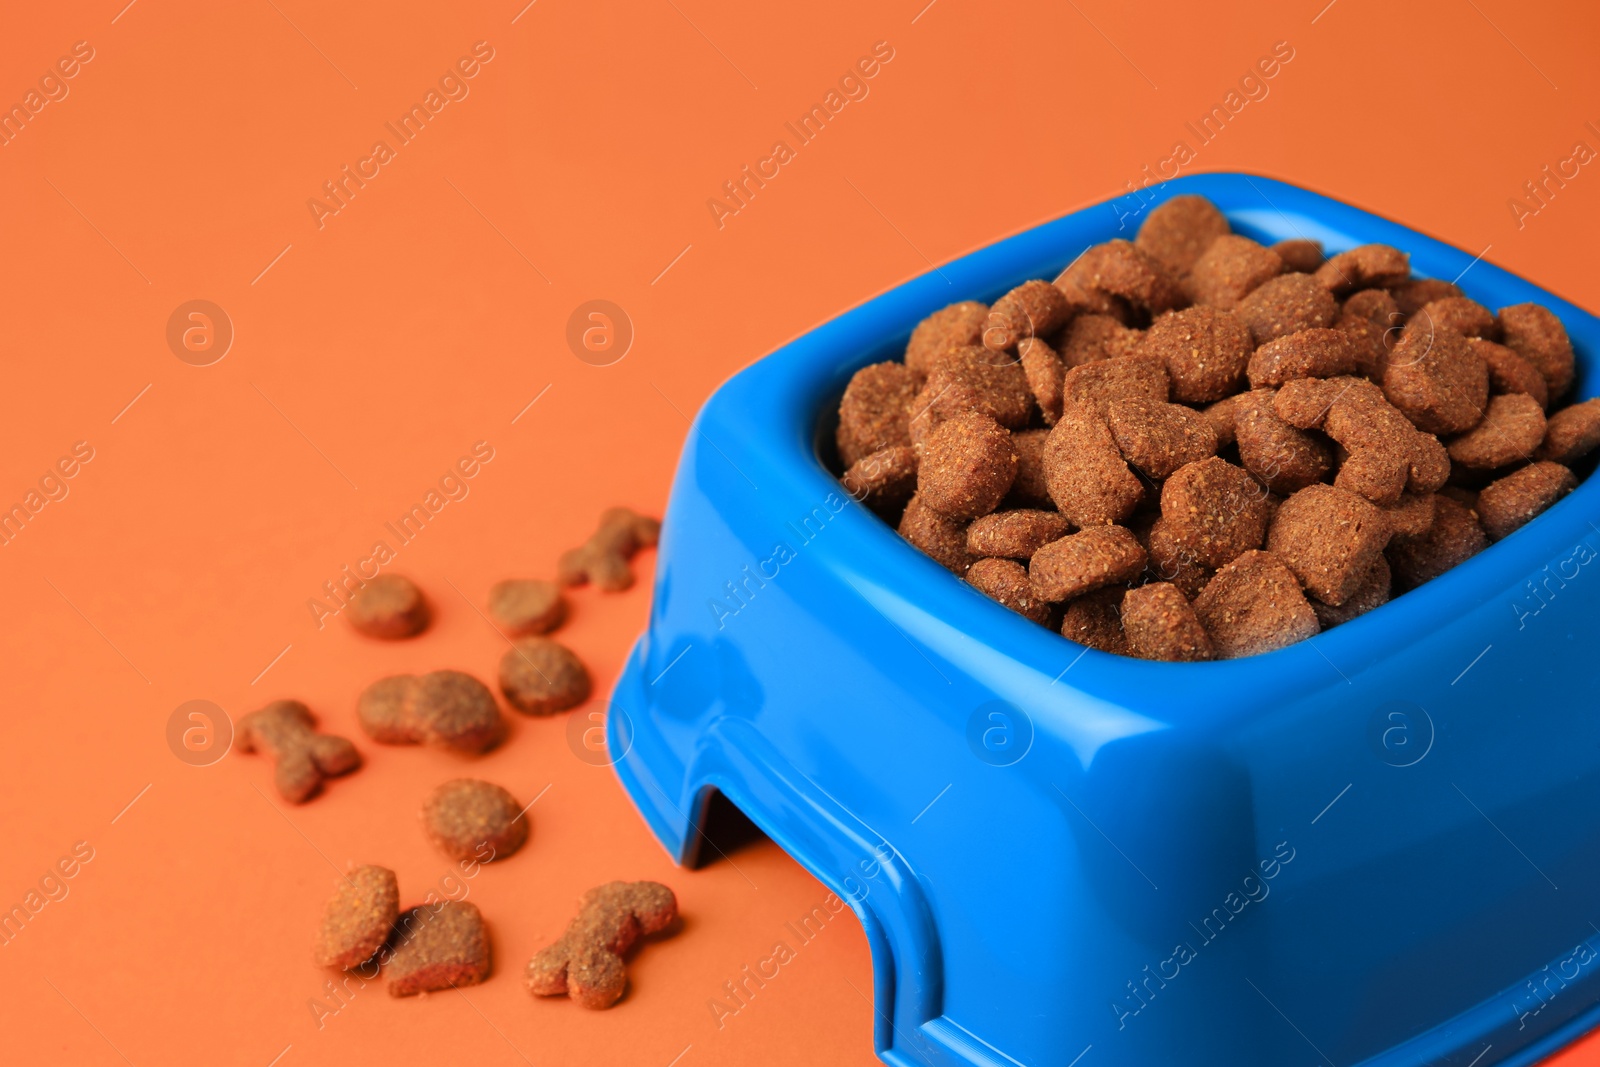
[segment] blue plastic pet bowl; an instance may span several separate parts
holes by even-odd
[[[1087,245],[1134,232],[1142,201],[1127,196],[1033,228],[906,283],[796,340],[730,379],[702,408],[684,450],[663,528],[652,616],[613,694],[607,736],[624,787],[671,855],[694,864],[709,803],[719,792],[857,912],[872,947],[878,1054],[890,1065],[1450,1065],[1531,1064],[1600,1022],[1600,526],[1600,480],[1592,479],[1524,528],[1436,580],[1318,638],[1251,659],[1189,664],[1138,661],[1086,649],[993,603],[924,556],[845,494],[825,465],[838,397],[859,366],[899,356],[915,323],[956,299],[993,299],[1026,278],[1052,277]],[[1148,206],[1180,192],[1209,196],[1240,232],[1264,242],[1307,235],[1334,252],[1372,241],[1407,249],[1418,275],[1452,279],[1489,308],[1538,300],[1562,318],[1580,355],[1579,395],[1596,395],[1600,320],[1534,285],[1422,234],[1315,193],[1257,176],[1210,173],[1153,187]]]

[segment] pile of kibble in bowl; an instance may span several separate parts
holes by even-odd
[[[1532,302],[1490,311],[1449,282],[1412,277],[1406,251],[1377,243],[1326,257],[1317,242],[1291,239],[1268,247],[1233,232],[1224,216],[1205,198],[1179,195],[1153,210],[1135,237],[1090,247],[1054,281],[1026,281],[989,306],[970,300],[939,310],[915,327],[902,361],[873,364],[854,374],[840,404],[837,444],[844,486],[916,547],[997,602],[1088,647],[1139,658],[1188,661],[1248,656],[1283,647],[1344,623],[1443,573],[1536,517],[1578,484],[1572,467],[1600,444],[1600,398],[1569,404],[1575,376],[1573,348],[1559,318]]]

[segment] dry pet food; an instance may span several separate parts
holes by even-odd
[[[431,618],[431,610],[419,587],[407,577],[393,574],[382,574],[366,582],[353,596],[345,609],[352,626],[360,632],[381,639],[402,639],[420,634],[427,626]]]
[[[347,739],[317,732],[314,717],[306,705],[297,701],[279,700],[240,719],[238,734],[241,751],[261,753],[275,760],[274,781],[280,795],[294,803],[303,803],[319,791],[325,778],[349,773],[360,765],[360,754]]]
[[[320,966],[351,969],[371,959],[385,943],[398,916],[398,885],[394,872],[381,866],[368,865],[355,868],[346,874],[332,899],[328,902],[313,951],[314,961]]]
[[[529,824],[523,808],[509,792],[498,785],[475,779],[455,779],[441,784],[425,800],[421,815],[427,837],[452,859],[490,862],[507,857],[522,847],[529,834]]]
[[[1184,194],[1153,208],[1132,241],[1114,240],[1083,250],[1053,281],[1027,280],[988,305],[970,300],[937,310],[914,329],[902,362],[881,362],[857,371],[841,399],[836,441],[843,484],[909,542],[984,596],[1085,646],[1126,656],[1183,662],[1270,652],[1344,624],[1445,572],[1555,506],[1594,467],[1600,446],[1600,398],[1572,402],[1579,371],[1571,341],[1558,316],[1538,304],[1486,307],[1451,282],[1413,277],[1407,250],[1373,243],[1328,254],[1318,242],[1298,237],[1266,246],[1241,233],[1205,198]]]
[[[529,990],[537,996],[567,995],[584,1008],[601,1009],[610,1007],[624,994],[627,984],[624,956],[640,937],[665,930],[677,916],[677,903],[671,888],[647,880],[633,883],[617,881],[589,890],[582,899],[579,911],[559,940],[537,953],[527,965],[526,977]]]
[[[491,690],[472,675],[452,670],[441,670],[419,676],[400,675],[383,678],[367,687],[358,697],[357,714],[363,729],[375,740],[386,744],[434,744],[469,753],[481,753],[493,747],[504,737],[505,723]]]
[[[395,927],[393,949],[383,969],[388,991],[392,996],[404,996],[482,983],[488,976],[491,968],[490,946],[484,921],[478,907],[466,901],[441,900],[435,904],[412,908],[399,917]]]
[[[584,544],[563,554],[558,561],[558,580],[563,587],[590,583],[606,593],[630,588],[635,580],[630,561],[640,548],[655,546],[659,535],[660,521],[639,514],[625,507],[615,507],[603,513],[596,531]]]
[[[557,628],[565,621],[568,605],[556,583],[535,579],[511,579],[496,583],[489,591],[488,609],[491,619],[507,633],[514,635],[546,633]]]
[[[520,711],[535,715],[551,714],[583,703],[591,693],[591,680],[587,669],[574,653],[554,640],[541,637],[526,637],[517,641],[502,657],[499,667],[499,685],[508,702]]]

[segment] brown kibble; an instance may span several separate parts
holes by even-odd
[[[351,625],[358,631],[372,637],[391,640],[402,639],[417,635],[425,630],[431,618],[430,608],[420,588],[408,578],[397,574],[381,574],[362,585],[350,600],[346,608]]]
[[[564,586],[592,583],[601,591],[614,592],[630,588],[636,579],[629,562],[640,548],[655,546],[659,537],[660,522],[624,507],[612,507],[602,513],[597,530],[584,544],[563,554],[557,562],[558,582]]]
[[[1250,332],[1234,312],[1211,307],[1197,306],[1169,313],[1156,319],[1142,337],[1139,354],[1161,360],[1170,379],[1172,399],[1186,403],[1199,403],[1220,400],[1238,389],[1253,348]]]
[[[1062,636],[1085,646],[1106,652],[1122,655],[1128,655],[1127,642],[1120,619],[1120,607],[1126,591],[1120,585],[1099,590],[1073,600],[1065,606],[1061,630]]]
[[[954,520],[972,519],[995,510],[1010,488],[1016,474],[1017,456],[1006,429],[984,413],[969,412],[950,419],[933,430],[923,446],[917,477],[917,495],[929,506]]]
[[[1242,553],[1260,547],[1267,532],[1268,508],[1264,489],[1243,470],[1215,456],[1187,465],[1172,475],[1161,490],[1162,530],[1185,554],[1204,567],[1222,567]]]
[[[546,633],[561,626],[567,615],[567,603],[556,583],[535,579],[509,579],[497,583],[489,590],[488,611],[492,620],[509,634]]]
[[[581,704],[590,697],[591,679],[586,667],[571,650],[549,638],[532,636],[520,639],[500,658],[499,683],[501,691],[512,706],[527,714],[546,715]]]
[[[1404,471],[1403,486],[1425,493],[1436,491],[1450,475],[1450,463],[1444,448],[1434,436],[1420,431],[1372,383],[1360,378],[1348,377],[1324,380],[1302,379],[1286,383],[1273,400],[1274,412],[1291,425],[1301,428],[1319,427],[1348,451],[1336,483],[1381,504],[1394,503],[1396,471]]]
[[[925,377],[930,370],[932,360],[948,348],[981,344],[983,331],[988,321],[989,309],[987,305],[974,301],[963,301],[943,308],[921,321],[913,331],[905,350],[904,365],[914,376]]]
[[[1283,270],[1283,262],[1275,252],[1246,237],[1229,234],[1217,238],[1209,245],[1193,265],[1185,281],[1186,292],[1194,303],[1231,309],[1254,289]]]
[[[1338,487],[1318,484],[1307,487],[1295,493],[1279,507],[1267,536],[1267,548],[1293,571],[1310,594],[1325,603],[1338,607],[1350,599],[1361,585],[1390,538],[1391,529],[1379,510],[1363,497]]]
[[[1389,351],[1400,335],[1403,317],[1391,295],[1383,289],[1358,290],[1345,300],[1335,327],[1351,335],[1357,350],[1358,373],[1375,382],[1381,382],[1386,365]]]
[[[1419,537],[1425,535],[1433,524],[1436,512],[1435,493],[1405,492],[1397,502],[1382,509],[1394,537]]]
[[[372,739],[387,744],[434,744],[470,753],[486,752],[502,739],[506,727],[492,693],[483,683],[467,673],[443,669],[419,676],[399,675],[379,679],[362,691],[357,704],[358,720]]]
[[[974,520],[967,529],[967,550],[975,556],[1001,557],[1015,559],[1028,559],[1043,545],[1066,535],[1070,529],[1068,521],[1057,512],[1028,509],[1015,509],[987,515]]]
[[[1012,443],[1018,455],[1017,475],[1007,502],[1016,507],[1033,508],[1053,508],[1054,504],[1049,494],[1044,465],[1045,446],[1050,431],[1041,429],[1012,432]]]
[[[1386,554],[1391,566],[1395,591],[1403,592],[1421,585],[1463,562],[1487,546],[1488,540],[1475,512],[1445,493],[1434,495],[1434,519],[1426,532],[1419,536],[1397,536],[1392,539]]]
[[[1542,408],[1535,399],[1525,394],[1513,393],[1491,397],[1484,418],[1477,427],[1449,443],[1448,452],[1454,462],[1469,468],[1489,470],[1507,466],[1516,461],[1530,459],[1545,437],[1546,421]]]
[[[1045,545],[1033,554],[1028,571],[1034,595],[1044,601],[1057,602],[1074,598],[1112,584],[1132,581],[1144,570],[1147,559],[1145,550],[1130,531],[1120,525],[1094,526]]]
[[[1116,443],[1126,460],[1153,479],[1165,479],[1180,467],[1215,455],[1217,448],[1216,435],[1206,417],[1190,408],[1141,397],[1126,397],[1112,400],[1107,408],[1107,422]]]
[[[1176,587],[1168,583],[1156,582],[1129,590],[1122,602],[1121,616],[1129,653],[1144,659],[1174,661],[1198,661],[1211,659],[1214,653],[1211,641],[1189,601]]]
[[[1495,393],[1522,393],[1533,397],[1543,409],[1548,409],[1549,391],[1544,377],[1532,363],[1515,352],[1498,343],[1473,338],[1468,340],[1469,348],[1483,358],[1489,369],[1491,391]]]
[[[1048,344],[1037,338],[1024,338],[1018,345],[1020,361],[1029,387],[1047,425],[1053,426],[1058,419],[1062,409],[1062,391],[1065,368],[1060,358]]]
[[[847,467],[868,455],[884,448],[911,444],[909,422],[911,402],[918,392],[918,378],[903,363],[883,362],[861,368],[852,376],[840,403],[836,441],[841,461]]]
[[[491,969],[490,943],[481,913],[473,903],[446,899],[412,908],[397,921],[395,949],[384,970],[388,991],[394,997],[477,984],[487,979]]]
[[[615,1003],[628,986],[624,957],[639,938],[666,930],[677,917],[677,903],[671,889],[659,883],[644,881],[630,883],[617,881],[589,890],[582,899],[579,912],[558,940],[532,957],[525,972],[529,992],[541,996],[566,994],[583,1008],[604,1009]]]
[[[1092,362],[1133,354],[1138,351],[1143,335],[1140,331],[1129,329],[1114,317],[1102,314],[1086,314],[1075,317],[1057,339],[1056,350],[1065,368],[1070,369]]]
[[[927,385],[910,403],[910,432],[914,441],[925,441],[927,433],[941,423],[960,414],[975,411],[988,415],[1007,428],[1021,428],[1027,425],[1033,410],[1033,400],[1025,371],[1013,354],[993,352],[978,345],[947,350],[932,362]]]
[[[1321,480],[1332,467],[1332,451],[1326,442],[1319,437],[1290,425],[1277,416],[1273,408],[1274,390],[1266,389],[1239,394],[1235,402],[1236,438],[1242,464],[1247,470],[1274,492],[1287,495]]]
[[[1169,582],[1187,597],[1193,600],[1214,574],[1214,568],[1204,565],[1173,535],[1171,527],[1164,519],[1158,518],[1149,527],[1147,535],[1142,539],[1148,554],[1147,570],[1153,576],[1153,580]]]
[[[348,970],[372,958],[385,943],[398,916],[398,886],[394,872],[380,866],[366,865],[357,867],[347,873],[326,907],[313,952],[314,962],[319,966]]]
[[[1435,434],[1455,434],[1471,429],[1479,422],[1487,404],[1489,379],[1487,364],[1461,335],[1446,331],[1415,333],[1407,330],[1390,353],[1382,384],[1386,398],[1420,429]]]
[[[1380,553],[1352,595],[1342,605],[1336,606],[1326,604],[1318,600],[1310,601],[1321,627],[1325,631],[1387,603],[1391,594],[1391,570],[1386,558]]]
[[[361,761],[359,753],[347,739],[316,731],[315,718],[304,703],[279,699],[243,717],[238,724],[239,747],[242,752],[260,752],[275,761],[274,782],[281,796],[293,803],[303,803],[320,791],[324,779],[356,770]]]
[[[1337,296],[1342,296],[1358,289],[1394,286],[1406,281],[1410,274],[1409,258],[1406,253],[1387,245],[1369,243],[1331,257],[1312,276]]]
[[[1576,487],[1577,479],[1567,467],[1555,462],[1539,461],[1505,476],[1479,491],[1477,502],[1477,511],[1484,530],[1492,541],[1500,541],[1542,513]]]
[[[1183,300],[1177,285],[1157,259],[1126,240],[1117,239],[1087,248],[1078,259],[1063,272],[1062,280],[1083,290],[1110,294],[1149,314],[1159,314],[1176,306]]]
[[[1286,335],[1261,345],[1250,358],[1247,371],[1251,387],[1257,389],[1276,387],[1296,378],[1327,378],[1352,374],[1358,369],[1357,347],[1346,331],[1328,328],[1313,328]]]
[[[1332,327],[1340,314],[1340,307],[1328,290],[1304,273],[1289,273],[1268,279],[1247,295],[1239,303],[1235,312],[1247,328],[1257,346],[1306,330]]]
[[[1580,459],[1600,445],[1600,398],[1592,398],[1561,410],[1550,416],[1537,458],[1570,464]]]
[[[1393,450],[1357,449],[1347,453],[1344,461],[1340,463],[1333,485],[1338,488],[1355,494],[1380,507],[1388,507],[1398,502],[1409,480],[1409,466],[1403,453]]]
[[[1075,404],[1091,406],[1103,419],[1112,400],[1128,397],[1143,397],[1158,401],[1167,401],[1169,393],[1169,382],[1162,360],[1151,355],[1140,354],[1097,361],[1068,370],[1063,383],[1064,406]]]
[[[904,445],[881,450],[863,458],[847,469],[841,477],[841,482],[850,495],[890,522],[896,521],[915,490],[918,464],[915,449]]]
[[[1282,240],[1270,246],[1272,251],[1276,252],[1283,261],[1288,271],[1310,274],[1319,268],[1325,260],[1323,248],[1320,242],[1302,238]]]
[[[1207,198],[1194,195],[1178,195],[1154,208],[1139,229],[1134,243],[1158,262],[1174,277],[1182,277],[1214,240],[1230,233],[1229,222]]]
[[[907,541],[959,577],[964,577],[975,558],[967,551],[966,524],[948,518],[927,505],[920,496],[913,496],[906,508],[898,528],[899,534]]]
[[[1534,365],[1546,380],[1550,402],[1558,400],[1568,391],[1576,375],[1573,350],[1567,332],[1559,319],[1547,309],[1537,304],[1527,303],[1501,308],[1499,312],[1504,344]]]
[[[968,583],[991,599],[1036,623],[1046,624],[1049,620],[1052,605],[1035,597],[1030,584],[1027,569],[1013,559],[983,558],[973,563],[965,576]]]
[[[983,346],[997,353],[1012,349],[1024,338],[1048,336],[1064,325],[1072,314],[1072,308],[1062,290],[1044,280],[1030,280],[1014,288],[995,302],[988,316],[982,338]]]
[[[421,815],[427,837],[450,858],[485,863],[508,857],[521,848],[528,838],[529,824],[522,807],[508,791],[497,785],[479,780],[462,778],[441,783],[425,800]]]
[[[1194,610],[1211,639],[1218,658],[1239,658],[1275,650],[1316,635],[1321,627],[1293,572],[1270,551],[1254,550],[1245,552],[1222,568],[1194,601]]]
[[[1436,300],[1465,296],[1464,292],[1456,284],[1438,279],[1418,278],[1404,281],[1390,287],[1388,293],[1403,317],[1410,317],[1423,307]]]
[[[1236,428],[1238,395],[1227,397],[1212,404],[1203,409],[1202,413],[1211,425],[1217,439],[1219,450],[1235,443],[1236,439]]]
[[[1086,527],[1120,522],[1130,514],[1144,496],[1144,486],[1128,467],[1104,419],[1087,405],[1070,404],[1047,438],[1044,453],[1045,477],[1049,495],[1062,515],[1075,526]]]
[[[1448,330],[1470,338],[1497,339],[1501,330],[1495,316],[1485,307],[1463,296],[1452,296],[1434,300],[1425,305],[1407,319],[1406,331],[1430,332],[1434,330]]]

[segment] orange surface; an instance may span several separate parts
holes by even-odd
[[[1297,0],[1202,13],[1193,5],[818,2],[785,9],[719,0],[362,5],[100,0],[9,11],[0,40],[0,99],[21,102],[80,40],[93,57],[39,90],[38,110],[0,150],[6,229],[0,293],[0,503],[20,502],[78,441],[93,453],[0,552],[3,622],[0,901],[17,904],[80,841],[93,856],[0,952],[0,1034],[14,1062],[300,1064],[372,1061],[698,1065],[872,1063],[868,948],[855,919],[841,916],[720,1028],[707,1004],[825,891],[768,843],[693,874],[673,869],[606,771],[573,757],[562,720],[516,722],[508,744],[479,762],[363,742],[352,715],[358,689],[382,673],[452,666],[491,676],[504,644],[477,613],[491,581],[547,573],[609,503],[662,508],[688,416],[727,374],[854,303],[976,246],[1120,190],[1190,146],[1189,170],[1245,168],[1303,183],[1403,220],[1599,308],[1600,177],[1587,166],[1520,219],[1507,202],[1581,141],[1600,148],[1595,14],[1588,5]],[[497,974],[469,991],[394,1002],[374,984],[317,1019],[325,975],[308,963],[309,930],[347,861],[392,865],[410,902],[451,873],[416,826],[418,800],[436,781],[477,772],[537,801],[531,847],[463,884],[492,922]],[[516,977],[528,954],[560,930],[580,889],[613,877],[664,879],[680,892],[685,928],[633,962],[634,992],[608,1014],[528,998]],[[185,700],[211,699],[234,715],[294,695],[363,747],[367,766],[303,808],[276,799],[265,759],[233,753],[212,766],[187,766],[167,748],[166,721]],[[480,440],[494,456],[395,559],[438,604],[438,624],[420,641],[386,645],[359,639],[337,618],[320,630],[306,602],[369,549]],[[647,612],[648,585],[620,597],[579,592],[567,638],[607,688]],[[636,334],[627,356],[604,368],[576,359],[564,338],[572,309],[597,297],[624,307]],[[203,368],[176,359],[164,336],[173,309],[197,298],[224,308],[236,334],[224,359]],[[879,41],[893,54],[825,129],[772,171],[773,144]],[[1187,129],[1282,40],[1294,57],[1205,145]],[[479,43],[493,52],[408,144],[386,130]],[[773,175],[736,214],[707,204],[746,164]],[[369,176],[336,213],[307,206],[348,164]],[[1593,1039],[1559,1062],[1600,1062]]]

